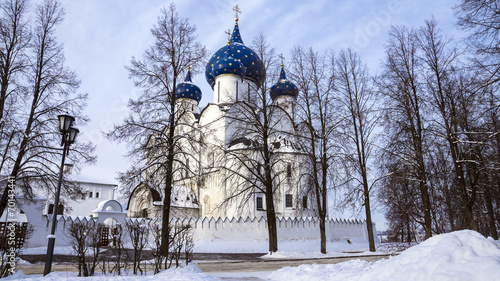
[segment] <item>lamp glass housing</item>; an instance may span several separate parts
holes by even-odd
[[[74,143],[79,132],[80,131],[76,128],[71,127],[69,131],[68,137],[68,141],[70,145],[71,144]]]
[[[70,126],[71,128],[73,121],[74,123],[75,118],[69,115],[58,115],[60,125],[59,128],[60,132],[64,134],[65,133],[69,132]]]

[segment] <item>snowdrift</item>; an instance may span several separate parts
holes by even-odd
[[[414,247],[408,249],[397,256],[371,263],[366,261],[356,260],[338,264],[322,265],[303,265],[296,268],[284,268],[268,275],[271,280],[285,280],[289,281],[298,280],[348,280],[371,281],[384,280],[382,281],[399,280],[411,281],[416,280],[437,280],[442,281],[451,280],[455,281],[460,280],[466,281],[475,280],[500,280],[500,248],[477,232],[468,230],[464,230],[451,233],[439,235],[431,238]]]

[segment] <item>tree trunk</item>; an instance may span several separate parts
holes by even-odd
[[[322,254],[326,254],[326,219],[324,215],[320,215],[319,219],[320,225],[320,227],[321,251]]]
[[[369,186],[365,185],[364,190],[364,197],[365,211],[366,217],[367,229],[369,245],[369,251],[374,252],[376,251],[375,246],[374,235],[372,218],[371,217],[371,213],[369,195],[368,187]]]
[[[272,253],[278,251],[277,231],[276,216],[275,212],[273,199],[272,192],[270,192],[266,191],[266,207],[267,223],[268,227],[269,243],[269,252]],[[271,195],[268,194],[271,193]]]
[[[489,229],[491,237],[495,240],[499,240],[498,235],[496,228],[496,226],[494,212],[493,206],[491,198],[491,194],[489,188],[489,186],[485,186],[485,194],[484,192],[486,206],[487,208],[487,212],[489,225]]]

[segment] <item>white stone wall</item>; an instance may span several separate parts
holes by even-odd
[[[171,219],[172,224],[192,224],[194,240],[207,239],[235,240],[244,239],[267,240],[268,236],[266,219],[262,217],[258,218],[233,218],[217,219],[204,217],[206,218],[197,218]],[[35,201],[18,200],[20,207],[24,210],[29,223],[33,226],[34,232],[27,242],[27,247],[41,247],[47,245],[47,237],[50,233],[51,221],[51,216],[43,215],[40,211],[44,204],[45,199],[33,200]],[[133,219],[125,218],[126,214],[117,210],[104,210],[98,214],[97,220],[89,217],[58,216],[58,223],[56,231],[56,246],[67,246],[69,242],[66,234],[68,228],[72,223],[82,221],[86,222],[105,223],[112,221],[117,224],[125,225],[128,220],[144,222],[155,222],[160,223],[160,219],[149,219],[139,218]],[[320,235],[318,218],[312,218],[296,217],[298,218],[277,218],[277,230],[279,240],[310,239],[319,239]],[[326,219],[326,233],[327,239],[335,241],[348,239],[354,241],[367,241],[366,221],[354,219]],[[375,241],[379,241],[374,226]]]

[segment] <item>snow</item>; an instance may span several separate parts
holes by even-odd
[[[485,280],[500,281],[500,242],[489,239],[474,231],[464,230],[446,234],[438,235],[405,250],[398,255],[374,262],[363,261],[359,259],[335,264],[306,264],[296,267],[285,267],[279,270],[271,272],[226,272],[204,273],[194,264],[181,268],[173,268],[156,275],[140,276],[148,280],[222,280],[240,280],[244,277],[249,280],[255,279],[287,281],[302,280],[314,281],[315,280],[383,281],[400,280],[410,281],[415,280],[468,280]],[[375,254],[380,254],[384,251],[393,251],[392,247],[380,247],[376,253],[367,253],[367,244],[355,241],[351,244],[346,241],[328,242],[327,247],[329,253],[325,256],[316,251],[319,246],[318,241],[297,240],[299,241],[280,241],[280,251],[271,255],[265,255],[263,259],[299,259],[332,257]],[[243,248],[257,253],[268,246],[266,241],[226,241],[206,240],[198,242],[198,248],[213,252],[218,247],[222,247],[218,252],[226,251],[233,247],[233,252],[237,252]],[[46,278],[42,279],[42,275],[24,275],[21,270],[5,280],[21,279],[40,280],[65,280],[76,277],[77,273],[69,272],[53,272]],[[109,280],[135,280],[138,276],[110,276],[98,275],[87,279],[104,281]],[[40,248],[24,250],[24,253],[46,253]],[[65,249],[56,247],[56,253]]]
[[[47,252],[47,247],[36,247],[34,248],[28,248],[22,249],[22,255],[45,255]],[[73,250],[71,246],[58,246],[54,247],[54,255],[66,255],[70,253],[72,253]]]
[[[350,245],[347,240],[335,241],[327,241],[327,256],[320,254],[320,240],[310,240],[302,239],[300,240],[279,240],[279,247],[280,251],[263,257],[264,259],[283,258],[287,258],[291,259],[296,258],[314,258],[321,257],[338,256],[342,254],[357,253],[361,252],[368,253],[368,243],[360,239],[359,241],[352,239]],[[201,239],[195,242],[194,248],[194,252],[199,253],[268,253],[268,241],[264,240],[256,240],[252,239],[244,240]]]
[[[164,271],[156,275],[147,275],[137,276],[133,275],[125,276],[107,276],[100,274],[90,277],[82,277],[86,280],[97,280],[101,281],[110,280],[118,280],[129,281],[136,280],[139,278],[142,280],[158,280],[179,281],[183,280],[202,281],[217,281],[221,279],[204,273],[195,265],[191,264],[185,267],[175,268]],[[28,279],[31,281],[37,281],[35,280],[45,281],[49,280],[53,281],[66,280],[74,278],[77,278],[78,273],[74,272],[53,272],[45,277],[41,275],[25,275],[22,271],[17,271],[14,275],[4,279],[6,280],[17,280]]]
[[[303,265],[294,268],[286,267],[271,273],[268,277],[272,280],[285,280],[289,281],[300,280],[333,280],[373,281],[382,280],[386,281],[395,280],[444,280],[464,281],[477,280],[500,280],[500,248],[490,240],[485,238],[479,233],[468,230],[434,236],[418,245],[406,250],[399,255],[372,263],[359,260],[355,260],[337,264],[317,265]]]

